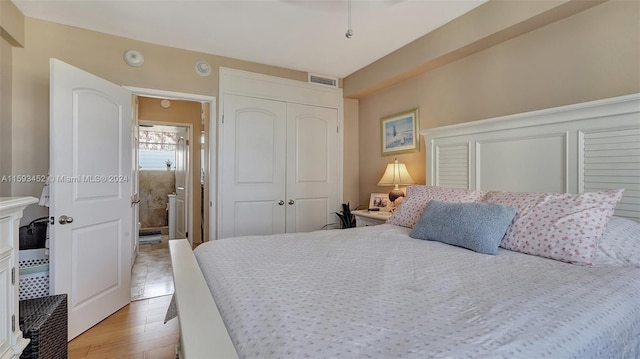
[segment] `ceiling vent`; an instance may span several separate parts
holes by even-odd
[[[330,77],[313,74],[309,73],[308,76],[308,81],[309,83],[321,85],[336,88],[338,87],[338,80],[339,79]]]

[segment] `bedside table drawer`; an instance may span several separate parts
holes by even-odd
[[[351,212],[356,218],[356,227],[373,226],[383,224],[391,217],[391,213],[387,212],[379,212],[363,210],[356,210]]]
[[[356,217],[356,221],[357,227],[372,226],[378,225],[382,224],[386,222],[386,219],[375,219],[363,217]]]

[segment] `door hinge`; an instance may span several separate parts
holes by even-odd
[[[12,332],[15,332],[15,314],[13,314],[11,318],[12,325],[11,326]]]
[[[190,145],[190,141],[188,140],[185,141],[187,147],[188,146]]]
[[[221,118],[221,123],[224,124],[224,113]]]
[[[133,205],[139,204],[141,200],[139,195],[137,194],[135,194],[131,196],[131,207],[135,206]]]
[[[15,279],[15,273],[16,275],[15,267],[12,267],[11,274],[11,281],[12,285],[15,285],[16,280]]]

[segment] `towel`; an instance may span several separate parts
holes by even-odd
[[[49,180],[48,177],[42,190],[41,197],[40,195],[39,205],[45,207],[49,207],[49,198],[50,200],[49,191]]]
[[[47,226],[46,231],[45,248],[44,253],[46,257],[48,257],[50,253],[48,252],[50,252],[49,248],[50,240],[49,233],[50,225],[48,222]]]

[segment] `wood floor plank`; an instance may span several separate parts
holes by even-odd
[[[107,359],[118,358],[141,359],[173,359],[175,355],[175,347],[179,340],[179,330],[178,321],[174,319],[164,324],[164,314],[169,305],[171,295],[162,297],[134,301],[76,338],[69,342],[69,359]]]

